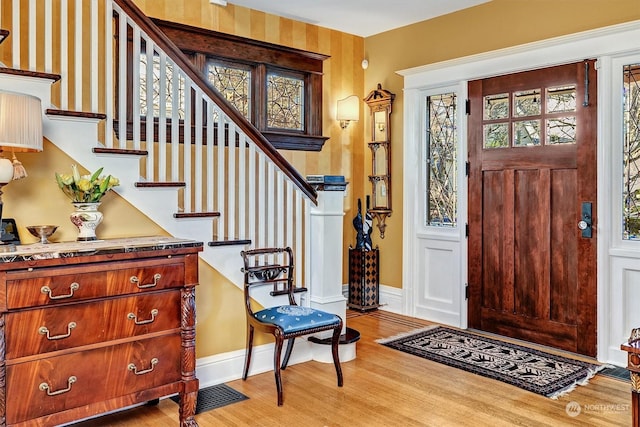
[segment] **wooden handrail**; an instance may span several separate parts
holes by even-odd
[[[269,158],[313,203],[317,205],[317,193],[296,170],[251,123],[205,82],[200,72],[182,52],[131,0],[113,0],[152,40],[155,44],[165,52],[168,57],[189,76],[196,85],[219,106],[221,110],[235,122],[238,126]]]

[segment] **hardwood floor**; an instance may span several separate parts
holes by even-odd
[[[429,361],[376,344],[375,339],[390,336],[423,326],[429,322],[380,311],[363,314],[349,311],[346,323],[363,335],[357,345],[357,359],[342,364],[345,382],[343,388],[337,388],[334,365],[312,362],[290,366],[283,372],[284,406],[277,407],[273,373],[265,373],[227,384],[245,395],[250,399],[196,415],[200,427],[219,426],[302,426],[306,427],[341,426],[492,426],[626,426],[631,424],[630,383],[598,375],[586,386],[580,386],[568,395],[557,400],[552,400],[503,383]],[[77,424],[73,427],[127,426],[148,427],[178,426],[178,406],[169,399],[164,399],[156,406],[142,407]],[[571,401],[579,404],[581,412],[576,416],[568,416],[566,408]]]

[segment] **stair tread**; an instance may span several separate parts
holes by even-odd
[[[102,120],[106,119],[106,114],[102,113],[98,113],[79,111],[73,110],[51,109],[46,109],[45,112],[48,115],[62,116],[69,117],[87,118],[98,119]]]
[[[251,244],[251,240],[249,239],[234,239],[230,240],[222,240],[210,241],[208,242],[208,246],[213,247],[221,246],[240,245],[244,245]]]
[[[21,76],[42,78],[45,79],[53,80],[54,82],[60,80],[61,76],[57,74],[42,72],[27,70],[18,69],[6,67],[0,67],[0,74],[7,74]]]
[[[174,218],[191,218],[212,217],[218,217],[220,216],[220,212],[201,212],[187,213],[181,212],[179,213],[175,213],[173,214]]]
[[[147,181],[143,182],[137,182],[133,185],[138,188],[160,188],[181,187],[185,187],[187,183],[183,182],[164,182],[166,181],[160,182]]]
[[[93,152],[97,154],[114,154],[133,155],[144,156],[148,155],[148,150],[125,149],[117,148],[97,147],[93,147]]]

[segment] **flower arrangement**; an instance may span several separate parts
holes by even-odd
[[[72,172],[69,174],[64,174],[55,173],[56,179],[59,187],[71,199],[73,203],[91,203],[100,202],[102,197],[110,190],[114,187],[120,185],[119,179],[111,175],[101,176],[103,169],[102,167],[91,175],[85,175],[81,176],[76,165],[71,166]]]

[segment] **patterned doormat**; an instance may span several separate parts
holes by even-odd
[[[234,403],[248,399],[248,397],[225,384],[219,384],[198,390],[196,409],[195,413],[197,414]],[[171,396],[171,400],[179,404],[179,396]]]
[[[555,399],[571,391],[578,385],[586,385],[593,376],[605,367],[551,354],[514,344],[488,338],[475,334],[439,326],[435,326],[376,341],[386,346],[430,360],[504,382],[550,398]]]

